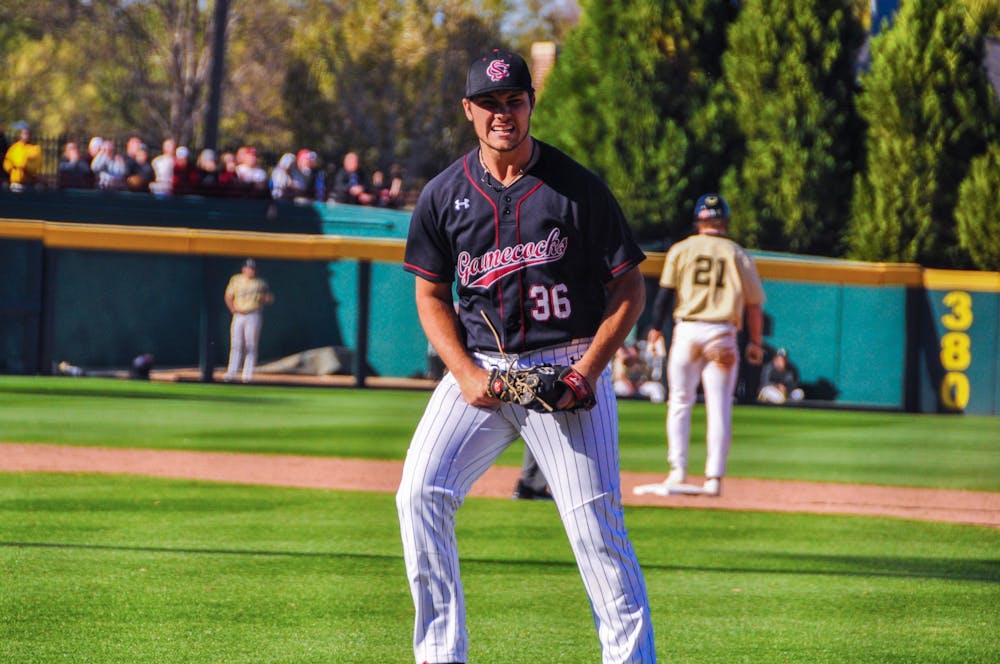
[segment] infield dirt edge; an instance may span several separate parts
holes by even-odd
[[[44,444],[0,443],[0,472],[108,473],[272,486],[381,492],[396,492],[403,462],[279,455],[90,447]],[[1000,528],[1000,492],[895,487],[817,482],[724,478],[722,496],[635,496],[632,491],[635,486],[662,480],[662,474],[622,472],[623,504],[663,507],[880,516]],[[518,477],[518,468],[495,465],[473,486],[470,497],[509,498]],[[692,477],[689,481],[700,484],[700,478]]]

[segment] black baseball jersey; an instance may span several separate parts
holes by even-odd
[[[539,154],[524,176],[506,188],[499,188],[480,163],[478,146],[430,181],[420,195],[411,220],[403,268],[423,279],[438,283],[456,283],[460,317],[470,349],[491,351],[500,350],[480,311],[486,311],[498,331],[505,353],[520,353],[595,335],[604,315],[607,282],[639,264],[646,257],[632,236],[616,198],[597,176],[555,148],[535,140]]]

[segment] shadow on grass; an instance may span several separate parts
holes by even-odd
[[[854,577],[915,578],[1000,583],[1000,560],[959,559],[949,558],[920,558],[783,554],[763,555],[756,551],[753,556],[757,561],[776,560],[795,564],[772,568],[690,565],[642,564],[644,570],[736,574],[809,575]],[[399,561],[403,555],[391,555],[341,552],[273,551],[207,548],[203,549],[189,548],[38,542],[0,542],[0,548],[22,548],[127,552],[170,554],[344,559]],[[467,569],[480,565],[546,569],[563,568],[571,572],[578,568],[572,560],[518,560],[463,557],[461,563]]]

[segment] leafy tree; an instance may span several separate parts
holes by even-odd
[[[959,188],[973,158],[986,150],[989,139],[997,134],[996,102],[981,63],[983,56],[983,35],[966,32],[962,9],[947,0],[911,0],[903,4],[892,27],[873,41],[871,70],[863,79],[859,105],[867,126],[867,169],[857,178],[850,233],[850,255],[865,260],[916,262],[935,267],[965,267],[970,261],[959,244],[955,226],[955,206]]]
[[[958,4],[964,8],[967,29],[971,32],[983,32],[990,35],[1000,34],[1000,0],[958,0]]]
[[[9,74],[0,85],[0,98],[8,100],[28,118],[34,118],[44,134],[55,135],[66,133],[114,135],[136,130],[148,137],[172,133],[185,143],[192,139],[203,109],[208,57],[206,34],[210,20],[197,0],[163,0],[99,2],[41,0],[14,4],[19,17],[14,26],[16,48],[6,52],[5,71]]]
[[[726,82],[734,97],[734,117],[746,139],[746,156],[727,173],[722,189],[734,209],[732,234],[746,244],[768,249],[825,255],[835,251],[847,222],[851,180],[857,166],[859,125],[853,102],[856,57],[864,34],[852,11],[852,0],[786,2],[782,0],[748,0],[729,33],[730,47],[723,58]]]
[[[301,18],[296,24],[290,76],[286,86],[289,113],[293,113],[296,141],[316,146],[332,161],[349,149],[356,149],[370,169],[395,162],[403,164],[411,178],[428,178],[468,148],[473,137],[460,107],[468,64],[483,49],[495,43],[505,3],[495,0],[471,4],[457,0],[443,0],[430,6],[421,0],[384,0],[366,3],[306,0]],[[310,99],[294,95],[294,89],[310,91]]]
[[[36,136],[58,135],[88,126],[91,107],[101,104],[102,94],[89,77],[94,66],[88,52],[64,37],[68,33],[78,34],[80,43],[92,41],[96,36],[90,29],[94,16],[101,9],[78,2],[36,2],[0,0],[0,66],[5,74],[0,78],[0,108],[4,109],[2,121],[25,120],[33,125]]]
[[[288,56],[292,40],[294,14],[285,0],[236,0],[230,4],[230,18],[227,39],[227,55],[220,122],[220,146],[229,148],[248,143],[275,158],[282,152],[291,151],[294,144],[291,119],[286,106],[285,83],[288,69],[293,65]]]
[[[955,214],[961,246],[968,251],[976,265],[981,269],[999,271],[1000,267],[1000,143],[993,142],[986,153],[972,160],[968,174],[960,186],[958,200]]]
[[[651,2],[639,0],[593,1],[580,3],[583,10],[579,24],[570,31],[537,105],[535,125],[538,137],[560,147],[603,176],[616,193],[640,238],[680,237],[689,231],[693,201],[700,193],[716,187],[725,155],[734,148],[726,114],[718,112],[723,96],[717,82],[721,76],[720,58],[725,46],[725,29],[737,10],[729,0]]]
[[[114,100],[120,117],[130,125],[140,127],[148,134],[157,131],[162,135],[171,135],[181,144],[194,144],[200,137],[201,121],[204,115],[210,62],[211,9],[203,9],[199,0],[162,0],[155,2],[122,2],[111,28],[113,39],[109,42],[123,66],[109,68],[102,86],[120,99]]]

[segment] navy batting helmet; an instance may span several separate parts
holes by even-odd
[[[728,204],[724,198],[720,195],[715,193],[710,193],[701,196],[696,203],[694,210],[694,221],[704,221],[718,219],[724,222],[728,222],[730,218],[730,209]]]

